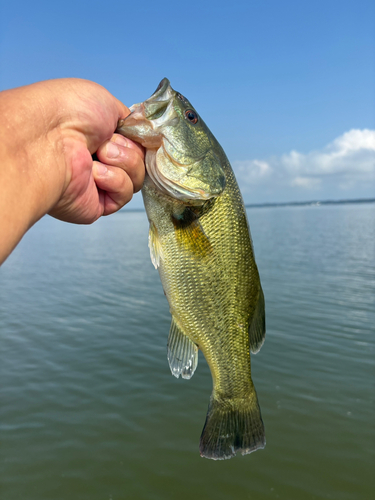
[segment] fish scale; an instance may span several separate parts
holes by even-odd
[[[200,444],[201,455],[207,458],[218,459],[230,458],[238,452],[246,454],[265,446],[264,427],[254,386],[251,377],[250,350],[257,352],[263,343],[265,333],[264,300],[242,197],[232,170],[223,150],[189,101],[171,88],[168,80],[164,79],[153,96],[143,103],[131,107],[132,114],[120,124],[118,131],[131,139],[140,141],[146,148],[155,148],[156,137],[160,138],[159,150],[146,154],[147,175],[142,191],[146,210],[150,223],[149,243],[152,260],[158,270],[170,307],[172,322],[168,343],[168,357],[173,375],[190,378],[196,369],[198,349],[202,350],[212,375],[213,389]],[[147,115],[147,109],[152,109],[158,121]]]

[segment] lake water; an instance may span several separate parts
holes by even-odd
[[[147,247],[148,223],[144,212],[121,212],[87,227],[69,225],[46,217],[31,230],[0,270],[0,425],[1,435],[0,460],[1,500],[173,500],[183,498],[223,500],[308,499],[367,500],[374,494],[374,440],[375,204],[308,207],[254,208],[248,210],[256,256],[266,299],[267,329],[266,341],[260,352],[252,358],[252,370],[266,428],[267,444],[266,449],[224,461],[212,461],[199,457],[198,445],[211,391],[211,377],[203,356],[191,381],[172,378],[165,353],[171,315],[157,273],[151,264]]]

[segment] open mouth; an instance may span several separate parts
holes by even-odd
[[[144,102],[144,115],[146,119],[151,120],[156,120],[164,115],[164,114],[169,115],[171,111],[167,112],[169,105],[173,99],[175,92],[171,87],[168,79],[164,78],[160,83],[157,89],[151,97]]]
[[[150,98],[148,99],[159,99],[166,93],[168,89],[172,90],[170,86],[170,82],[167,78],[163,78],[160,82],[157,88]],[[162,100],[164,100],[165,99],[160,99]]]
[[[169,102],[170,101],[158,101],[160,102],[155,102],[145,103],[145,118],[149,120],[155,120],[161,117],[165,112],[168,106]]]

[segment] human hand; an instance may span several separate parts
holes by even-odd
[[[65,221],[79,223],[92,223],[102,215],[108,215],[119,209],[131,199],[133,193],[141,189],[145,173],[143,148],[138,144],[115,133],[118,122],[130,113],[128,108],[97,83],[71,78],[34,83],[27,86],[0,92],[0,156],[2,160],[0,167],[0,263],[6,258],[27,230],[46,213]]]
[[[118,120],[127,116],[130,112],[126,106],[112,96],[107,90],[95,83],[82,80],[67,79],[48,82],[52,86],[56,86],[61,96],[62,108],[59,113],[58,126],[66,168],[64,188],[59,199],[49,212],[52,216],[68,222],[83,223],[91,223],[102,215],[108,215],[118,210],[132,199],[133,193],[141,189],[145,175],[144,160],[144,150],[139,144],[113,132],[117,128]],[[95,154],[95,161],[91,156]]]

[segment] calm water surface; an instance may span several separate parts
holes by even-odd
[[[374,420],[375,230],[375,204],[314,207],[262,208],[248,210],[256,255],[266,299],[267,339],[260,353],[252,357],[253,377],[257,389],[267,433],[267,448],[250,455],[219,462],[199,458],[198,446],[211,390],[211,377],[203,356],[191,381],[173,378],[165,356],[170,317],[157,272],[150,262],[147,245],[148,223],[143,212],[122,212],[87,227],[73,226],[45,217],[28,234],[0,270],[0,429],[1,433],[0,462],[1,500],[120,500],[125,499],[170,500],[184,498],[224,500],[229,499],[322,499],[359,500],[372,498],[374,490]]]

